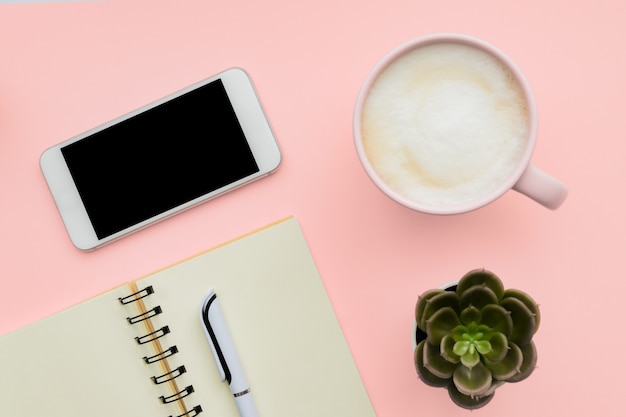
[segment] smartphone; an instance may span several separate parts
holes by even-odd
[[[233,68],[206,79],[45,150],[40,159],[41,169],[71,240],[80,250],[91,250],[275,171],[281,163],[280,149],[248,74],[241,69]]]

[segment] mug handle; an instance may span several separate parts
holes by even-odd
[[[533,164],[529,164],[525,171],[513,187],[514,190],[527,196],[542,205],[553,210],[557,209],[566,199],[568,192],[567,186],[555,178],[540,169]]]

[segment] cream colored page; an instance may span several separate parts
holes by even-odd
[[[168,324],[173,332],[162,339],[175,341],[181,353],[172,358],[173,366],[185,365],[188,372],[180,377],[180,385],[194,384],[195,392],[185,400],[188,406],[201,405],[205,416],[238,417],[234,402],[226,384],[222,383],[201,326],[200,310],[204,297],[211,288],[215,289],[247,375],[260,415],[276,417],[317,417],[321,416],[366,417],[375,415],[306,243],[296,220],[290,219],[182,263],[139,281],[140,286],[152,285],[164,313],[154,318],[155,328]]]
[[[97,417],[125,416],[146,417],[166,417],[179,414],[175,406],[162,404],[158,397],[163,394],[163,387],[153,384],[150,378],[155,372],[154,366],[145,365],[142,358],[151,351],[151,347],[138,345],[133,339],[146,331],[127,323],[126,317],[134,312],[134,306],[123,307],[117,299],[130,293],[127,287],[120,287],[62,312],[11,333],[0,337],[0,416]]]

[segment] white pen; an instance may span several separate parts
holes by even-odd
[[[227,382],[234,397],[239,413],[241,417],[258,417],[258,413],[242,366],[236,351],[235,346],[215,293],[212,289],[209,294],[205,299],[202,306],[201,313],[202,322],[204,331],[209,343],[223,382]]]

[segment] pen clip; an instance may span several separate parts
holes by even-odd
[[[203,325],[203,329],[211,347],[211,351],[223,382],[225,381],[230,385],[232,377],[222,349],[218,340],[214,326],[224,326],[225,322],[223,316],[220,305],[217,301],[217,296],[212,289],[202,304],[201,315]],[[227,331],[227,329],[216,329],[222,332]]]

